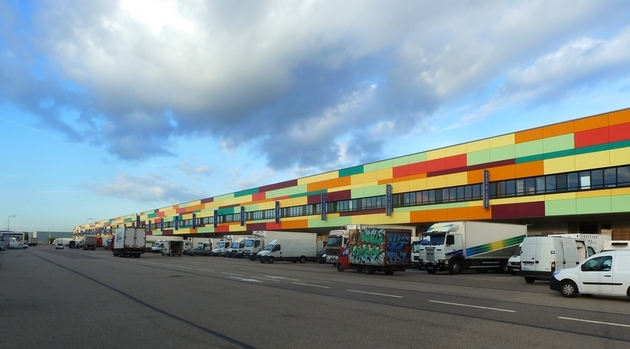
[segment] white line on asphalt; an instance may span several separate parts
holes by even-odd
[[[239,276],[243,276],[240,274],[231,273],[225,272],[221,272],[223,274],[228,275]]]
[[[496,311],[507,312],[515,313],[517,311],[512,310],[496,308],[487,307],[479,306],[465,304],[446,302],[433,300],[429,300],[429,302],[444,304],[458,306],[474,308],[490,310]]]
[[[345,291],[365,294],[380,296],[395,298],[403,298],[402,296],[396,295],[387,294],[368,292],[356,290],[351,290],[349,289]]]
[[[230,278],[236,279],[241,281],[250,282],[256,282],[261,283],[262,281],[251,278],[252,279],[248,279],[235,276],[230,276]]]
[[[192,270],[193,268],[186,267],[184,266],[180,266],[181,269],[185,269]]]
[[[201,269],[197,269],[198,271],[213,272],[215,272],[213,270]]]
[[[320,288],[324,288],[328,289],[331,287],[325,286],[310,284],[295,282],[293,282],[293,284],[307,286]]]
[[[277,279],[273,279],[264,277],[253,276],[252,278],[271,281],[278,282],[279,282],[281,281]]]
[[[283,277],[275,276],[265,276],[271,279],[280,279],[292,281],[298,281],[298,279],[287,278]]]
[[[613,323],[596,321],[592,320],[579,319],[575,318],[561,317],[557,317],[560,319],[574,321],[591,323],[607,325],[613,326],[624,327],[630,327],[630,325],[624,324]]]

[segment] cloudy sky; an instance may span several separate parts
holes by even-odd
[[[10,230],[71,231],[72,226],[226,193],[595,114],[630,107],[630,7],[626,1],[302,1],[103,0],[73,1],[0,0],[0,231],[10,224]]]

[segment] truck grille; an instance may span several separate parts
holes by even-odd
[[[435,262],[435,249],[431,248],[427,248],[426,251],[426,256],[427,262]]]

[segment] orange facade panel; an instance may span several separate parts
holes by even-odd
[[[490,177],[490,181],[497,181],[513,179],[516,177],[516,165],[505,165],[507,166],[502,166],[491,168],[489,170]]]
[[[313,191],[326,190],[339,187],[347,186],[351,185],[351,176],[345,176],[347,177],[335,178],[326,180],[307,184],[307,191],[311,192]]]
[[[282,228],[290,230],[305,229],[309,227],[308,220],[306,219],[298,219],[296,220],[288,220],[282,221]]]
[[[531,177],[539,176],[544,174],[544,161],[540,160],[541,161],[536,161],[518,164],[515,165],[516,178]]]
[[[577,132],[586,131],[599,128],[603,128],[609,126],[609,119],[608,114],[602,114],[604,115],[595,116],[582,119],[576,120],[574,122],[573,132]]]
[[[628,123],[630,120],[630,109],[626,109],[624,110],[623,110],[611,113],[608,114],[609,121],[609,125],[615,125],[624,123]]]
[[[535,128],[537,129],[533,129],[515,133],[515,144],[524,143],[532,141],[539,140],[543,138],[543,129],[541,128]]]
[[[569,134],[574,132],[573,126],[573,122],[572,121],[570,122],[566,122],[549,126],[543,127],[543,137],[546,138]]]

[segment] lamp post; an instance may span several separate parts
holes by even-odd
[[[7,230],[9,233],[10,229],[10,218],[13,218],[11,217],[15,218],[17,216],[15,215],[8,215],[7,222]]]

